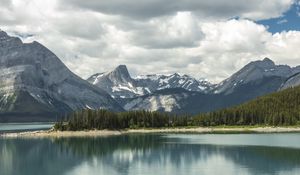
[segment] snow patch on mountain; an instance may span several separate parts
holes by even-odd
[[[140,75],[134,78],[131,77],[125,65],[120,65],[114,70],[109,72],[92,75],[88,80],[91,83],[103,89],[115,98],[131,98],[152,93],[158,90],[168,89],[175,88],[182,88],[188,90],[188,91],[207,92],[211,91],[213,85],[206,80],[202,79],[198,80],[190,76],[186,75],[181,75],[177,73],[173,74],[165,75],[158,74],[144,75]]]

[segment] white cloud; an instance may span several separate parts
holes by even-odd
[[[140,46],[148,48],[164,48],[187,47],[194,47],[199,44],[199,40],[203,38],[202,32],[199,25],[199,22],[195,16],[189,12],[179,12],[173,16],[157,19],[150,20],[149,22],[143,24],[142,23],[143,27],[133,31],[132,34],[134,44]]]
[[[33,40],[37,40],[55,52],[71,70],[85,78],[94,73],[108,70],[125,63],[133,74],[158,73],[170,73],[177,72],[190,74],[199,77],[204,77],[214,81],[221,81],[250,61],[260,59],[267,56],[273,59],[278,63],[295,65],[300,64],[300,54],[298,49],[300,38],[299,31],[291,31],[274,34],[268,32],[266,27],[242,18],[259,19],[273,18],[279,16],[291,6],[292,0],[267,0],[239,1],[225,1],[215,0],[207,1],[185,0],[179,1],[169,0],[163,1],[159,0],[145,1],[128,0],[121,3],[117,0],[107,1],[89,1],[57,0],[19,0],[7,1],[0,8],[0,16],[1,28],[15,35],[22,35],[24,41],[29,42]],[[227,20],[233,17],[240,17],[240,20]],[[102,10],[105,6],[108,10]]]
[[[239,69],[250,61],[252,61],[266,57],[272,58],[277,64],[287,64],[295,66],[300,64],[300,51],[296,48],[300,43],[300,31],[292,31],[277,33],[272,35],[263,25],[259,25],[249,20],[231,20],[226,22],[208,23],[202,25],[202,26],[205,37],[201,42],[199,47],[191,49],[190,53],[198,56],[202,61],[193,69],[194,73],[198,69],[199,76],[203,74],[216,81],[219,81],[227,77]]]
[[[270,40],[266,43],[266,51],[270,57],[270,58],[274,58],[278,63],[294,65],[295,66],[300,64],[300,51],[298,47],[300,44],[300,31],[287,31],[289,32],[283,31],[285,32],[274,34]]]
[[[227,77],[239,68],[247,63],[251,60],[259,59],[265,54],[266,48],[265,43],[273,36],[268,32],[267,32],[265,27],[248,20],[231,20],[224,22],[219,22],[205,23],[202,25],[202,29],[205,36],[205,39],[201,41],[200,46],[191,50],[190,53],[193,53],[195,57],[198,56],[202,61],[199,65],[198,69],[200,74],[208,75],[208,77],[213,79],[219,81]],[[205,67],[205,71],[201,73],[201,67]]]
[[[277,24],[283,24],[288,22],[288,20],[287,19],[283,19],[278,21],[277,20]]]

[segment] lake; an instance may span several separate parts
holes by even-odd
[[[284,133],[282,134],[135,134],[116,136],[88,138],[33,139],[11,138],[0,138],[0,175],[32,175],[36,174],[49,175],[125,175],[129,174],[136,175],[185,175],[189,174],[206,175],[300,175],[300,133]]]
[[[0,123],[0,135],[1,133],[16,132],[30,131],[39,130],[47,130],[51,128],[54,124],[52,123]]]

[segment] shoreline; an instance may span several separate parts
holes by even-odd
[[[5,138],[19,138],[17,137],[26,138],[42,138],[49,137],[53,138],[70,137],[99,137],[114,136],[126,134],[140,134],[163,133],[176,133],[189,134],[187,133],[194,134],[216,134],[220,133],[227,134],[234,133],[238,134],[249,133],[285,133],[300,132],[300,127],[256,127],[250,128],[244,127],[234,127],[230,128],[222,127],[197,127],[195,128],[178,128],[144,129],[137,129],[119,130],[121,131],[115,130],[100,130],[78,131],[56,131],[52,130],[19,132],[20,133],[3,133],[0,137]]]

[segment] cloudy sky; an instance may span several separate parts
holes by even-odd
[[[198,78],[206,78],[213,82],[218,82],[229,76],[248,62],[268,57],[272,59],[278,64],[287,64],[293,66],[300,65],[300,0],[142,0],[10,0],[0,0],[0,28],[13,35],[22,37],[24,42],[38,41],[53,51],[72,71],[85,78],[94,73],[101,72],[112,69],[120,64],[126,64],[132,75],[156,73],[172,73],[176,72],[193,75]]]

